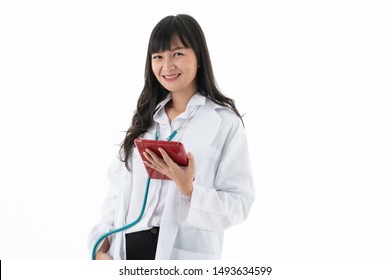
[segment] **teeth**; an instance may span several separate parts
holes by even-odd
[[[176,77],[179,75],[177,74],[173,75],[170,75],[172,76],[166,75],[165,74],[165,78],[171,79]]]

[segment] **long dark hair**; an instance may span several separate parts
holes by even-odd
[[[204,34],[199,24],[193,17],[184,14],[180,14],[175,16],[168,16],[162,19],[154,28],[151,34],[148,47],[144,76],[145,82],[143,89],[138,100],[137,107],[134,113],[131,126],[127,131],[124,141],[122,142],[120,150],[121,160],[125,162],[126,168],[130,170],[128,163],[129,158],[131,157],[135,139],[139,137],[146,132],[153,122],[153,117],[157,104],[166,98],[168,91],[159,83],[152,70],[151,63],[151,57],[153,53],[163,52],[171,49],[172,42],[175,37],[179,38],[185,48],[192,48],[196,54],[199,67],[196,75],[198,90],[199,93],[218,104],[229,108],[242,119],[235,105],[234,100],[223,95],[218,89],[213,72],[209,53]]]

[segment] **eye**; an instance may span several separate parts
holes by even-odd
[[[160,55],[152,55],[152,59],[154,60],[158,60],[162,59],[162,56]]]
[[[176,52],[175,54],[174,52],[174,57],[179,56],[183,56],[184,54],[180,52]]]

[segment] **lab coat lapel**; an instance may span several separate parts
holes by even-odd
[[[195,160],[203,157],[204,153],[208,147],[210,147],[211,143],[215,137],[219,126],[221,122],[220,116],[216,112],[214,107],[219,106],[212,103],[206,102],[206,104],[199,107],[196,113],[190,122],[188,127],[184,133],[182,140],[185,146],[187,152],[191,152],[194,156]]]
[[[205,151],[210,145],[215,136],[216,133],[221,122],[221,119],[215,110],[215,106],[211,103],[206,102],[206,104],[199,107],[196,113],[190,122],[183,136],[182,141],[184,144],[187,152],[190,152],[194,155],[195,159],[203,157]],[[178,219],[179,213],[180,193],[172,181],[171,183],[168,192],[160,230],[159,243],[156,254],[156,259],[169,259],[172,251],[173,246],[179,226]]]

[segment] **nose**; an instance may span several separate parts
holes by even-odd
[[[167,71],[175,69],[175,65],[174,65],[172,57],[169,57],[169,56],[165,58],[163,64],[163,69],[165,70],[169,70]]]

